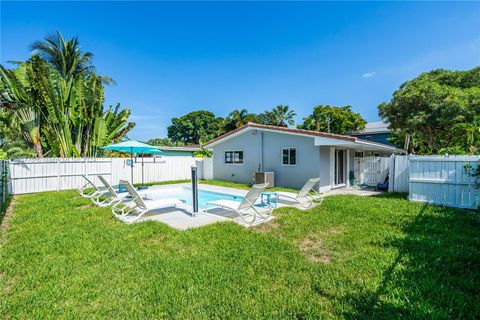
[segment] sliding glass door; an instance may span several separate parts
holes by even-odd
[[[345,161],[346,159],[345,154],[346,154],[345,150],[340,149],[336,149],[335,152],[335,164],[334,181],[335,185],[345,185],[346,174],[345,173]]]

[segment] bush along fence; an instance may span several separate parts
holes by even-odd
[[[120,179],[131,180],[131,170],[133,165],[133,183],[141,183],[143,174],[143,182],[148,183],[175,180],[183,180],[190,179],[190,168],[194,165],[202,167],[198,172],[211,172],[210,168],[203,170],[204,159],[198,159],[190,157],[166,157],[164,158],[145,158],[142,166],[142,158],[136,158],[132,162],[130,158],[57,158],[8,160],[10,187],[10,194],[19,194],[74,189],[83,185],[85,181],[82,175],[86,175],[98,186],[102,185],[97,176],[101,175],[114,185],[118,183]],[[198,176],[202,179],[203,175]]]

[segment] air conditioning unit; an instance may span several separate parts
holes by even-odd
[[[254,175],[254,182],[255,184],[268,183],[268,188],[270,188],[274,187],[274,172],[255,172]]]

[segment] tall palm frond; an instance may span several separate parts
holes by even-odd
[[[294,125],[294,119],[293,119],[296,114],[293,110],[289,110],[289,106],[285,105],[279,105],[272,109],[272,111],[267,112],[267,115],[270,120],[270,124],[275,126],[286,127],[289,125]]]
[[[92,64],[93,53],[89,52],[82,53],[77,36],[67,40],[65,40],[59,31],[45,36],[43,41],[35,41],[31,46],[32,54],[37,55],[49,62],[60,75],[63,78],[68,80],[82,74],[87,76],[93,73],[95,70]]]

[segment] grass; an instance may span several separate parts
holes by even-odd
[[[181,232],[160,223],[150,222],[126,225],[113,218],[108,209],[95,207],[72,191],[63,191],[30,195],[16,196],[8,230],[0,231],[0,314],[6,318],[112,318],[252,319],[377,318],[389,319],[412,318],[480,318],[480,222],[477,214],[467,211],[410,203],[403,196],[391,195],[373,197],[339,196],[327,197],[321,206],[308,211],[286,208],[276,210],[277,219],[253,229],[245,229],[229,221]]]

